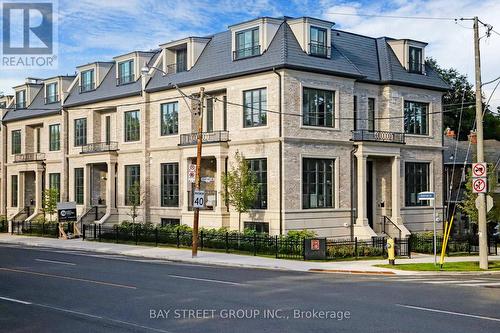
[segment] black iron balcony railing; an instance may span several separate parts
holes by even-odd
[[[204,208],[200,208],[200,210],[214,210],[214,209],[217,205],[217,192],[215,191],[210,191],[206,190],[208,191],[204,191],[204,199],[205,205],[204,203]],[[191,211],[193,210],[193,198],[192,191],[188,191],[188,210]]]
[[[229,131],[215,131],[213,132],[205,132],[201,133],[202,137],[202,143],[208,143],[225,142],[229,141]],[[193,145],[197,144],[198,133],[192,133],[188,134],[180,134],[180,141],[179,146],[189,145]]]
[[[85,92],[91,91],[95,89],[95,85],[92,81],[91,83],[83,84],[80,86],[80,93]]]
[[[315,43],[309,43],[309,55],[315,56],[317,57],[330,58],[331,56],[331,48],[332,47],[321,44]]]
[[[233,60],[236,60],[251,57],[260,55],[261,51],[260,50],[260,45],[257,45],[249,47],[240,49],[233,51]]]
[[[92,143],[81,146],[82,148],[81,154],[97,153],[102,152],[106,152],[117,151],[118,149],[118,142],[115,142],[111,141],[109,142],[104,142]]]
[[[405,144],[405,135],[404,133],[385,131],[358,130],[354,130],[352,133],[352,141],[364,141],[385,142],[392,143]]]
[[[59,101],[59,97],[56,93],[56,95],[50,95],[45,98],[45,104],[50,104],[55,103]]]
[[[134,78],[135,78],[134,74],[129,74],[131,75],[122,76],[118,77],[117,80],[117,85],[122,85],[132,83],[134,82]]]
[[[45,160],[45,153],[26,153],[22,154],[16,154],[14,157],[14,162],[18,163],[21,162],[26,162],[41,161]]]
[[[22,109],[26,108],[26,102],[24,101],[22,101],[15,104],[16,109]]]
[[[186,62],[180,62],[176,63],[170,64],[166,66],[166,73],[168,74],[172,74],[176,73],[183,72],[187,71],[187,66]]]
[[[425,63],[410,61],[408,64],[408,70],[410,73],[421,74],[425,74]]]

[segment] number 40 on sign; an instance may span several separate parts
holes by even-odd
[[[193,203],[193,207],[196,208],[204,208],[205,206],[205,195],[204,191],[200,190],[198,191],[194,191]]]

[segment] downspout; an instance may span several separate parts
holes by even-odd
[[[351,150],[350,155],[350,162],[351,192],[351,210],[350,237],[352,242],[354,239],[354,230],[355,218],[356,218],[354,210],[355,193],[354,192],[357,187],[355,186],[354,181],[354,163],[355,155],[354,155],[357,151],[359,146],[355,145],[354,144],[354,148]]]
[[[280,235],[284,234],[283,233],[283,204],[282,200],[283,196],[283,160],[282,162],[283,151],[282,122],[282,75],[276,71],[275,67],[273,67],[273,72],[278,76],[279,80],[279,92],[278,96],[279,102],[278,101],[279,119],[279,221]]]

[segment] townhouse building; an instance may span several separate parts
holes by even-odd
[[[438,206],[442,206],[442,163],[441,98],[448,87],[432,69],[424,63],[426,43],[409,39],[373,38],[335,29],[332,22],[311,18],[275,18],[264,17],[230,26],[226,31],[205,37],[189,37],[159,45],[157,50],[119,55],[109,62],[97,62],[77,67],[76,77],[58,77],[58,102],[43,104],[53,80],[33,80],[15,88],[14,107],[9,108],[3,118],[3,159],[6,164],[1,178],[6,191],[1,207],[10,219],[18,218],[27,205],[31,207],[29,219],[39,214],[41,190],[48,186],[60,188],[61,201],[76,201],[81,221],[113,224],[130,219],[130,206],[139,205],[139,221],[160,224],[193,224],[192,194],[194,187],[188,177],[188,171],[196,156],[196,131],[200,115],[196,98],[204,87],[202,182],[207,206],[200,213],[201,227],[252,228],[273,234],[282,234],[290,230],[311,229],[321,236],[368,238],[383,233],[401,236],[432,229],[432,208],[417,200],[417,192],[436,191]],[[259,193],[252,209],[242,215],[241,226],[237,214],[224,201],[224,175],[232,166],[236,152],[241,152],[259,182]],[[51,150],[52,130],[59,123],[60,150]]]

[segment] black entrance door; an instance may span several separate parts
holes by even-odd
[[[367,161],[367,174],[366,181],[367,179],[366,188],[366,214],[368,221],[369,225],[373,230],[373,202],[374,198],[373,193],[373,162],[371,161]]]

